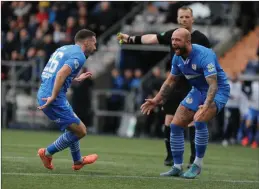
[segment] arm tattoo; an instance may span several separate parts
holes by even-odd
[[[206,78],[207,83],[209,84],[209,88],[207,93],[207,97],[205,102],[204,104],[210,105],[213,101],[215,96],[218,89],[217,80],[217,74],[210,76]]]
[[[172,76],[169,76],[165,82],[163,84],[158,94],[158,96],[161,98],[158,98],[161,103],[161,100],[163,104],[167,101],[169,96],[170,96],[171,92],[173,89],[178,79],[178,77],[174,76],[170,75]]]
[[[162,101],[163,105],[168,99],[168,98],[174,87],[173,86],[175,85],[170,85],[166,83],[164,83],[161,88],[161,93]]]

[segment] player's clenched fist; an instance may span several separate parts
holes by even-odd
[[[120,44],[128,43],[128,40],[130,36],[126,34],[120,33],[118,33],[117,36],[117,38]]]

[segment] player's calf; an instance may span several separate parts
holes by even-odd
[[[168,166],[172,166],[173,165],[173,161],[171,149],[170,144],[170,125],[173,119],[173,115],[171,115],[167,114],[165,117],[165,124],[163,125],[164,129],[164,137],[165,145],[167,153],[166,157],[164,161],[164,165]]]
[[[195,122],[195,142],[196,156],[194,162],[190,167],[183,175],[184,178],[191,179],[195,178],[196,176],[200,174],[202,166],[203,160],[203,158],[205,154],[208,142],[209,136],[207,125],[206,123],[202,122]]]
[[[198,165],[200,168],[202,165],[203,157],[204,157],[206,150],[208,142],[209,136],[207,125],[206,123],[202,122],[195,122],[195,142],[196,156],[194,162],[194,164]]]
[[[164,176],[179,176],[182,174],[182,170],[184,147],[184,128],[182,127],[186,127],[192,120],[194,113],[194,111],[188,109],[181,105],[180,105],[177,110],[175,114],[174,118],[170,127],[171,127],[170,143],[172,154],[174,161],[174,165],[172,169],[165,173],[162,173],[159,175]]]
[[[56,153],[63,150],[79,141],[80,139],[86,135],[86,129],[83,123],[81,121],[79,125],[75,123],[74,123],[67,127],[67,131],[59,137],[59,138],[46,148],[45,153],[46,156],[50,157]]]

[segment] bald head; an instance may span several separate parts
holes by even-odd
[[[179,56],[180,55],[188,54],[191,48],[191,34],[187,29],[183,28],[179,28],[173,32],[171,40],[172,40],[172,46],[175,51],[175,54]]]
[[[183,28],[178,28],[180,29],[176,29],[173,33],[174,36],[174,34],[182,38],[186,41],[191,41],[191,34],[187,29]]]

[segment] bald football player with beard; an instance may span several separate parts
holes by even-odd
[[[170,145],[170,125],[173,119],[178,106],[188,93],[192,87],[190,85],[184,76],[181,76],[179,80],[174,88],[174,90],[170,92],[170,96],[167,101],[163,103],[163,109],[166,115],[164,125],[163,124],[164,130],[164,138],[167,154],[164,163],[167,166],[173,166],[173,158]],[[118,35],[118,39],[120,43],[127,44],[147,44],[145,45],[159,44],[168,45],[170,49],[170,52],[172,59],[170,59],[170,63],[173,58],[174,54],[174,50],[172,48],[171,38],[173,33],[177,28],[158,34],[148,34],[140,36],[131,36],[126,34],[120,33]],[[192,9],[184,6],[178,9],[177,18],[178,23],[180,28],[184,28],[188,30],[191,34],[191,44],[198,44],[209,48],[211,47],[210,43],[208,39],[204,34],[197,30],[193,29],[193,25],[194,21]],[[193,122],[188,124],[189,131],[189,135],[191,151],[191,154],[188,167],[194,162],[195,156],[195,145],[194,141],[195,137],[195,130]]]

